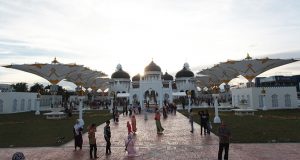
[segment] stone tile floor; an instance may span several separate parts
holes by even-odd
[[[154,114],[148,114],[148,119],[146,122],[143,115],[136,115],[138,132],[135,137],[136,139],[136,147],[138,150],[138,156],[134,157],[134,158],[126,156],[124,140],[126,138],[127,132],[126,124],[129,119],[129,117],[121,115],[119,124],[114,124],[111,119],[111,126],[112,136],[111,140],[112,146],[112,154],[108,156],[105,155],[105,142],[103,136],[103,132],[104,124],[97,127],[97,134],[96,132],[99,159],[124,160],[128,159],[141,160],[145,159],[154,160],[158,159],[167,160],[191,160],[195,159],[208,160],[213,160],[217,159],[218,143],[218,138],[214,135],[200,135],[200,126],[194,122],[195,132],[190,134],[190,125],[188,119],[178,112],[176,115],[169,115],[166,120],[161,120],[163,126],[165,130],[163,135],[157,135],[154,118]],[[300,159],[299,143],[279,143],[274,144],[230,144],[229,159],[236,160],[296,160]],[[69,142],[63,146],[57,147],[20,148],[0,148],[0,160],[9,160],[14,152],[20,151],[23,152],[27,160],[84,160],[89,159],[89,147],[87,133],[83,137],[84,142],[82,151],[74,151],[73,145],[74,141]]]

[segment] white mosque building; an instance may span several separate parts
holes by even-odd
[[[118,95],[128,98],[130,104],[140,103],[141,107],[144,107],[144,103],[149,102],[147,103],[154,104],[158,104],[160,108],[162,107],[164,102],[172,102],[176,94],[173,94],[179,92],[191,94],[191,98],[197,96],[197,87],[195,82],[194,73],[190,69],[188,63],[185,63],[183,69],[177,72],[175,82],[173,77],[166,72],[163,74],[160,67],[156,64],[152,60],[150,64],[145,67],[144,71],[144,75],[142,77],[138,74],[132,77],[132,81],[130,80],[130,76],[127,72],[123,70],[120,64],[117,65],[116,70],[111,76],[112,81],[110,83],[110,95],[113,95],[119,97]],[[180,95],[185,95],[184,93]]]

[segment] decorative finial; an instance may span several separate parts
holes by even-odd
[[[253,58],[248,54],[250,53],[247,53],[247,57],[245,59],[249,60]]]
[[[188,70],[190,70],[189,65],[187,62],[185,63],[184,64],[184,68]]]
[[[52,62],[54,64],[55,64],[59,63],[56,58],[56,56]]]
[[[121,64],[118,64],[116,68],[116,71],[118,71],[122,69],[122,68]]]

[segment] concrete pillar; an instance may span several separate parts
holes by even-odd
[[[36,100],[37,102],[35,115],[40,115],[40,98],[37,98]]]
[[[214,99],[214,103],[215,111],[214,123],[221,123],[221,120],[218,114],[218,100],[219,94],[214,94],[212,95]]]

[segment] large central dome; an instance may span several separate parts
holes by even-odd
[[[118,64],[116,69],[116,73],[115,71],[111,76],[111,78],[120,78],[129,79],[130,77],[130,75],[126,72],[122,70],[122,66],[119,64]]]
[[[161,68],[159,66],[153,62],[153,59],[149,65],[145,67],[144,71],[146,72],[150,71],[154,71],[161,72]]]
[[[191,71],[190,71],[188,63],[185,63],[183,69],[177,72],[175,77],[177,78],[188,77],[194,77],[194,73]]]

